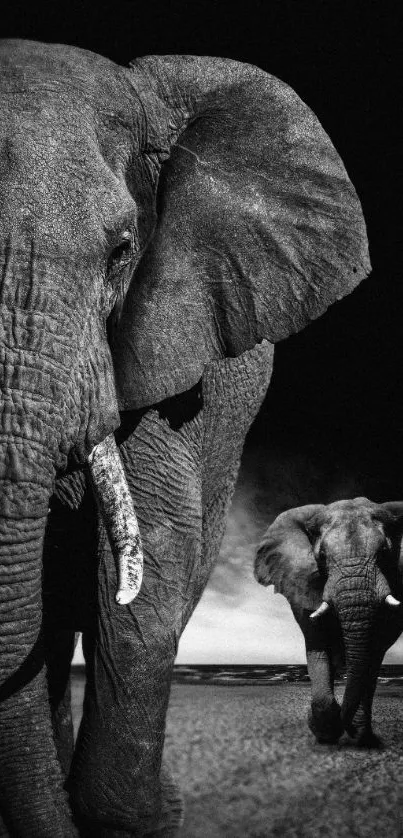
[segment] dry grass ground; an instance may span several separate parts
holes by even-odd
[[[166,754],[185,796],[187,817],[180,838],[321,838],[403,838],[403,692],[400,688],[380,687],[375,701],[374,726],[385,742],[382,750],[361,751],[341,742],[338,746],[318,746],[307,729],[306,718],[309,701],[309,685],[282,684],[269,686],[226,687],[222,686],[173,685],[167,725]]]

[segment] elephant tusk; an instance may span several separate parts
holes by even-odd
[[[391,607],[397,607],[401,605],[401,602],[394,597],[390,594],[388,594],[385,599],[386,604]]]
[[[310,615],[310,619],[314,620],[318,618],[327,612],[330,608],[330,606],[328,602],[323,601],[316,611],[315,611]]]
[[[114,436],[110,435],[94,447],[87,459],[94,491],[107,532],[113,553],[117,562],[118,580],[117,602],[122,605],[130,603],[137,595],[141,586],[143,571],[143,554],[138,523],[133,503]]]

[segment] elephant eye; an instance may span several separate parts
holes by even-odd
[[[113,248],[108,257],[107,264],[107,271],[109,278],[114,279],[126,266],[130,264],[134,254],[134,240],[132,232],[128,230],[124,232],[118,245]]]

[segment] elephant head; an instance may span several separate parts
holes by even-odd
[[[0,386],[1,390],[0,501],[0,792],[2,817],[13,835],[74,835],[50,729],[41,635],[41,560],[48,507],[56,476],[73,464],[88,464],[121,569],[118,600],[125,604],[139,590],[141,556],[133,504],[110,436],[119,424],[119,410],[138,411],[140,456],[136,456],[138,470],[151,448],[146,441],[156,420],[151,407],[195,390],[209,365],[218,391],[225,376],[234,377],[237,357],[245,357],[243,390],[248,391],[249,353],[258,349],[260,382],[252,409],[244,408],[249,423],[268,382],[270,355],[264,347],[299,330],[352,290],[370,270],[364,221],[358,199],[340,159],[315,116],[288,86],[257,68],[215,58],[164,56],[140,58],[125,68],[78,48],[5,40],[0,47],[0,307]],[[195,498],[200,482],[188,457],[184,483]],[[171,438],[160,458],[172,456],[172,475],[181,472],[175,457],[177,439]],[[222,533],[221,519],[228,504],[216,505],[214,532]],[[214,441],[213,426],[199,438]],[[167,487],[163,468],[157,481]],[[214,508],[207,492],[203,504]],[[150,490],[140,473],[138,484]],[[237,424],[246,434],[247,422]]]
[[[343,729],[359,733],[361,742],[371,741],[370,716],[372,699],[381,662],[386,651],[398,637],[403,627],[401,600],[403,596],[403,556],[402,552],[403,506],[402,502],[374,503],[364,497],[322,505],[309,505],[289,510],[279,515],[268,529],[258,550],[255,565],[255,577],[261,585],[273,584],[275,591],[286,596],[305,637],[309,670],[313,687],[311,727],[321,740],[336,740]],[[341,727],[338,723],[338,710],[333,699],[333,680],[335,665],[342,663],[345,655],[346,665],[346,685],[341,711]]]

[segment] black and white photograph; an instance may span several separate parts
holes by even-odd
[[[170,0],[38,2],[7,1],[0,17],[0,838],[376,838],[403,838],[403,342],[401,105],[403,76],[400,3],[322,0]]]

